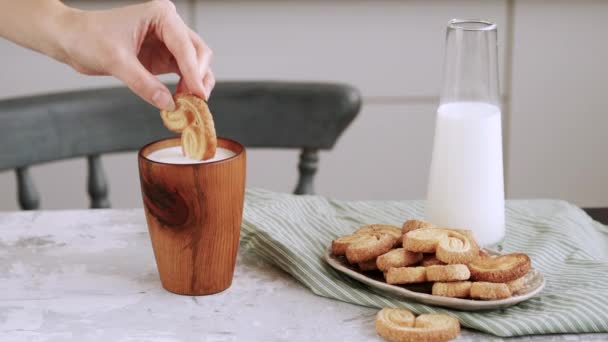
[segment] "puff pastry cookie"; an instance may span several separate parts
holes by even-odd
[[[446,236],[439,241],[436,250],[436,257],[441,261],[448,264],[466,264],[476,259],[479,254],[479,248],[476,242],[468,234],[453,230],[446,230]]]
[[[410,231],[418,229],[431,228],[436,228],[436,224],[435,226],[434,224],[421,220],[412,219],[410,220],[405,221],[402,227],[402,233],[405,234]]]
[[[524,276],[531,270],[531,263],[530,259],[526,254],[520,253],[513,253],[499,256],[480,257],[468,264],[471,274],[471,278],[476,281],[481,281],[499,283],[504,283],[515,280]]]
[[[426,267],[393,267],[388,270],[385,274],[385,279],[388,284],[404,284],[421,283],[427,281],[426,272]]]
[[[447,237],[447,233],[444,229],[434,228],[428,228],[424,229],[418,229],[410,231],[405,235],[403,242],[403,247],[407,250],[412,252],[427,253],[435,253],[438,245],[441,240]]]
[[[470,279],[470,272],[466,265],[462,264],[451,264],[449,265],[437,265],[426,267],[427,281],[442,282],[461,281]]]
[[[365,238],[357,241],[348,245],[346,249],[346,257],[350,264],[354,264],[369,261],[376,258],[381,255],[386,253],[391,250],[397,240],[394,235],[382,233],[374,233],[372,234],[362,234]]]
[[[467,298],[470,296],[471,282],[469,281],[460,281],[458,282],[435,282],[432,287],[432,295],[459,298]]]
[[[359,263],[358,266],[361,271],[373,271],[378,270],[376,259],[373,259],[368,261]]]
[[[415,253],[407,251],[403,248],[398,248],[392,250],[389,252],[379,256],[377,259],[377,265],[378,269],[384,272],[388,271],[392,267],[403,267],[413,265],[419,262],[422,258],[422,253]]]
[[[210,159],[215,155],[217,147],[217,139],[212,115],[205,101],[193,95],[187,94],[176,94],[174,97],[176,107],[174,111],[161,110],[160,114],[164,124],[168,129],[176,133],[182,133],[182,137],[181,142],[184,155],[192,159],[203,160]]]
[[[471,298],[477,299],[488,300],[494,300],[507,298],[511,296],[512,294],[507,284],[503,283],[479,282],[473,282],[471,286],[470,293]]]
[[[423,259],[421,261],[421,266],[425,266],[441,265],[445,265],[445,263],[436,258],[437,257],[433,254],[429,254],[431,255],[424,255]]]
[[[378,224],[373,224],[371,225],[363,226],[353,233],[355,234],[370,233],[383,233],[393,235],[396,239],[396,245],[401,245],[402,241],[402,233],[400,228],[395,226],[390,225]]]
[[[403,309],[384,308],[376,315],[376,329],[379,335],[392,342],[419,342],[423,341],[430,342],[439,342],[448,341],[457,337],[460,332],[460,326],[459,321],[455,318],[447,315],[439,314],[425,314],[415,317],[410,311]]]

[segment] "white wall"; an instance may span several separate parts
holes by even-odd
[[[599,1],[553,2],[460,0],[364,1],[294,1],[250,0],[246,1],[177,1],[179,12],[206,40],[215,52],[214,70],[219,79],[272,79],[338,81],[357,85],[364,97],[363,110],[332,152],[322,154],[317,186],[320,193],[334,197],[352,199],[404,199],[424,197],[431,150],[435,110],[440,79],[445,24],[451,17],[481,17],[496,21],[499,27],[501,75],[507,110],[506,130],[508,193],[516,197],[559,197],[584,205],[608,205],[608,197],[603,190],[608,189],[608,156],[600,150],[608,146],[604,138],[608,121],[605,101],[608,48],[601,38],[608,35],[608,27],[601,15],[608,12],[608,3]],[[68,68],[41,56],[2,41],[0,45],[0,97],[96,86],[118,83],[112,79],[79,76]],[[32,168],[45,208],[86,207],[84,160],[74,160]],[[297,151],[256,150],[249,153],[248,186],[291,192],[296,180]],[[111,201],[116,208],[140,206],[135,154],[129,153],[103,157],[109,178]],[[13,173],[2,173],[0,177],[0,210],[16,210]],[[71,3],[80,7],[107,7],[125,3],[82,1]],[[510,22],[514,22],[512,37],[507,34]],[[562,13],[568,13],[568,20],[564,21]]]

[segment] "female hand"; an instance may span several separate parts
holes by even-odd
[[[174,4],[167,0],[156,0],[142,4],[102,11],[83,11],[71,9],[61,16],[63,23],[59,43],[62,47],[62,53],[57,53],[57,59],[61,60],[83,74],[92,75],[112,75],[120,79],[135,93],[158,108],[172,110],[174,105],[171,93],[154,75],[169,73],[177,73],[180,77],[177,90],[189,92],[207,100],[215,84],[215,79],[210,67],[212,51],[195,32],[188,28],[177,13]]]

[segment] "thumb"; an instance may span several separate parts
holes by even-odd
[[[141,64],[138,60],[134,58],[125,63],[123,63],[121,67],[117,68],[114,76],[124,82],[126,86],[132,90],[136,94],[149,103],[162,110],[175,110],[175,105],[171,93],[168,88],[164,85]]]

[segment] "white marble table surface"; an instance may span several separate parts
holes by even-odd
[[[210,296],[193,297],[171,294],[162,289],[157,274],[142,209],[137,210],[51,211],[0,213],[0,341],[218,341],[381,341],[375,332],[373,321],[376,310],[315,296],[288,275],[250,255],[239,255],[233,286],[222,293]],[[588,334],[584,335],[559,335],[524,337],[515,340],[528,341],[607,341],[608,334]],[[459,341],[499,341],[503,339],[464,329]]]

